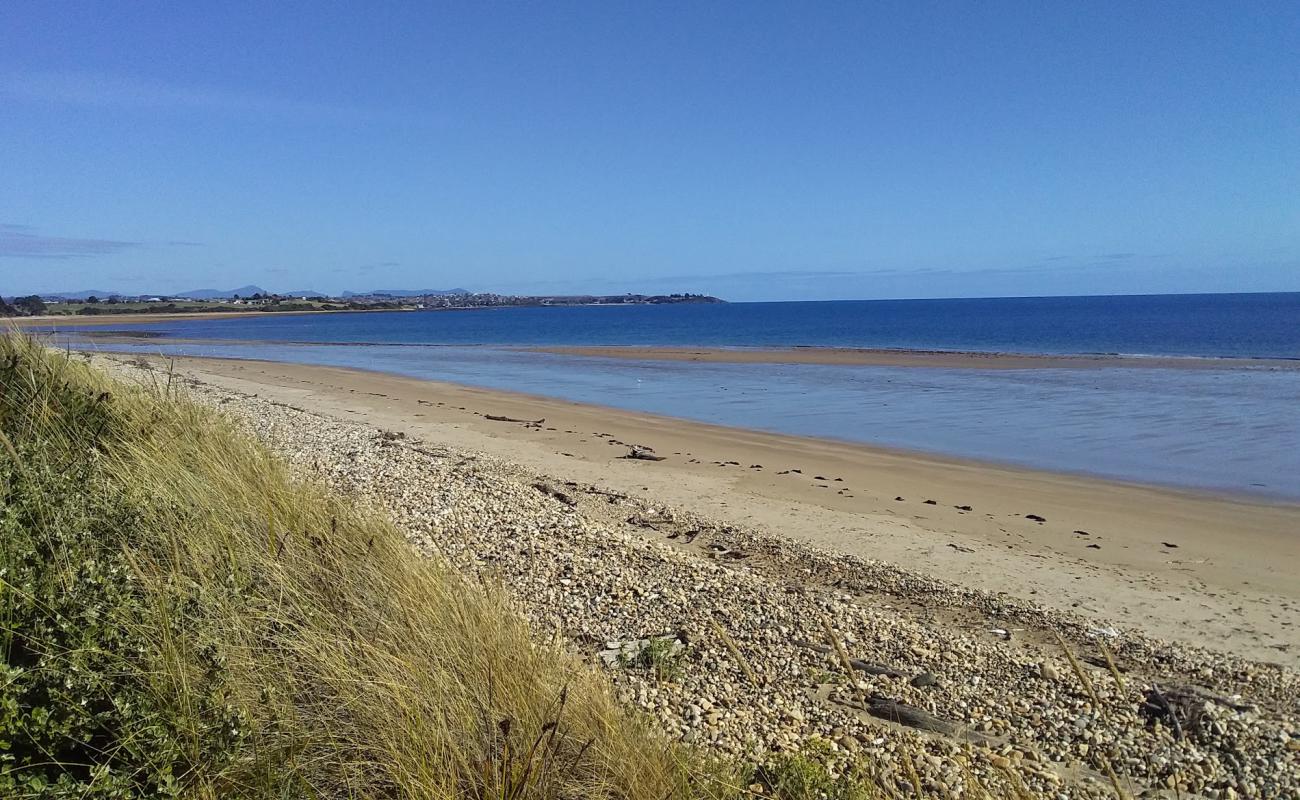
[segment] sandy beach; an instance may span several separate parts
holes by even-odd
[[[503,458],[543,474],[623,492],[831,550],[901,565],[958,585],[1001,592],[1054,609],[1082,613],[1109,624],[1263,661],[1300,665],[1300,634],[1295,627],[1300,591],[1300,507],[1190,493],[710,425],[549,399],[339,368],[214,359],[176,359],[176,370],[209,384]],[[632,446],[652,449],[660,462],[624,458]]]
[[[337,310],[268,312],[252,311],[230,311],[167,313],[130,313],[87,315],[53,315],[7,318],[6,322],[21,328],[53,326],[59,328],[107,327],[189,320],[212,320],[266,316],[270,314],[289,316],[359,313],[369,312],[345,309]]]
[[[1287,796],[1300,782],[1296,761],[1295,549],[1288,539],[1300,510],[731,429],[537,398],[341,369],[258,362],[95,355],[91,358],[130,380],[187,387],[192,397],[221,410],[287,460],[293,469],[394,520],[416,550],[501,591],[530,623],[539,643],[561,645],[605,672],[622,702],[645,713],[669,737],[741,761],[816,747],[833,763],[907,764],[943,797],[968,782],[962,763],[1012,771],[1038,797],[1113,798],[1108,769],[1133,796]],[[637,667],[624,656],[654,645],[682,660],[668,680]]]

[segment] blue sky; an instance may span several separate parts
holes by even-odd
[[[1300,3],[592,3],[588,4],[74,3],[9,1],[0,8],[0,293],[92,288],[144,292],[259,284],[275,291],[459,286],[501,292],[704,291],[735,299],[919,297],[1300,289]]]

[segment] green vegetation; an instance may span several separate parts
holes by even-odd
[[[220,798],[454,798],[530,800],[557,798],[775,798],[813,800],[921,796],[920,785],[881,775],[879,763],[850,764],[847,775],[827,748],[778,755],[763,765],[744,769],[720,765],[665,740],[613,700],[606,678],[559,649],[538,645],[501,595],[413,552],[393,526],[312,484],[295,481],[281,462],[214,411],[186,400],[167,375],[148,386],[128,386],[93,369],[77,356],[44,349],[32,339],[0,333],[0,797],[63,800],[149,797]],[[680,674],[686,656],[668,640],[655,641],[626,665],[670,681]],[[971,797],[994,797],[975,786]]]
[[[34,316],[47,313],[48,307],[39,295],[30,295],[14,298],[11,304],[0,297],[0,316]]]
[[[13,336],[0,338],[0,668],[0,795],[7,798],[230,797],[444,797],[493,798],[733,796],[741,783],[661,740],[615,704],[602,677],[561,652],[536,645],[500,597],[413,553],[395,529],[313,486],[295,482],[277,460],[215,413],[179,398],[168,382],[137,389],[113,382],[77,360]]]
[[[685,648],[674,637],[655,637],[646,641],[644,645],[632,651],[625,651],[619,655],[620,666],[627,669],[643,669],[653,675],[656,681],[674,682],[680,679],[684,668]]]
[[[831,775],[821,760],[804,753],[777,754],[770,764],[756,771],[756,778],[761,779],[763,785],[770,787],[770,793],[777,798],[823,798],[827,800],[868,800],[882,795],[864,776],[854,775],[835,777]]]

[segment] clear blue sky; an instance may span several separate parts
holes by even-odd
[[[259,284],[271,290],[464,287],[505,292],[704,291],[735,299],[911,297],[1209,291],[1300,290],[1300,2],[1113,3],[463,3],[73,3],[8,1],[0,9],[0,293],[98,288],[138,293]]]

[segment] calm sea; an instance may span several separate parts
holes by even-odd
[[[1006,463],[1167,485],[1300,501],[1300,369],[1248,368],[1228,359],[1248,357],[1300,359],[1300,293],[1278,294],[848,302],[516,309],[194,320],[120,327],[157,331],[163,337],[134,344],[86,344],[102,349],[251,358],[352,367],[538,394],[729,425],[892,446]],[[511,350],[508,345],[619,344],[722,346],[840,346],[1048,353],[1097,353],[1224,357],[1224,369],[1050,369],[1008,370],[665,362],[573,357]]]
[[[401,312],[319,317],[260,315],[247,319],[174,322],[146,327],[184,337],[321,343],[534,345],[539,344],[681,345],[692,346],[823,346],[968,350],[1037,353],[1104,353],[1196,356],[1300,358],[1300,293],[760,303],[705,305],[512,308],[414,313]]]

